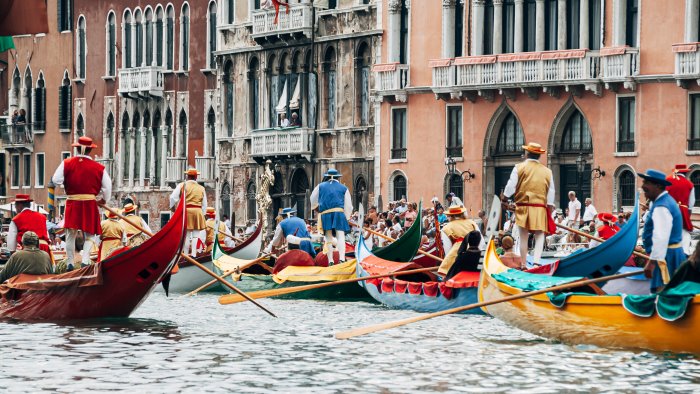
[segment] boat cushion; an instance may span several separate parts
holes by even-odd
[[[498,281],[512,287],[525,291],[534,291],[544,289],[582,279],[581,277],[555,277],[551,276],[534,274],[513,269],[509,269],[506,271],[492,275],[492,277]]]
[[[438,285],[440,292],[444,298],[449,299],[451,299],[453,295],[453,288],[448,286],[444,283],[439,283]]]
[[[384,278],[382,281],[381,288],[381,292],[386,293],[392,293],[394,290],[394,279],[390,278]]]
[[[452,288],[462,288],[477,287],[479,282],[480,272],[478,271],[462,271],[457,274],[447,281],[445,282],[445,286]]]
[[[299,267],[297,266],[289,266],[273,276],[273,280],[279,284],[286,282],[284,281],[297,282],[314,282],[335,281],[347,279],[351,279],[356,277],[356,264],[355,260],[351,260],[345,263],[334,265],[330,267],[306,266]]]
[[[439,289],[438,286],[438,282],[426,282],[424,283],[423,284],[423,291],[426,296],[433,297],[437,297]]]
[[[394,291],[397,293],[405,293],[408,283],[409,282],[397,279],[394,282]]]
[[[683,317],[691,300],[700,293],[700,283],[689,281],[681,283],[673,288],[667,289],[658,294],[640,295],[622,295],[623,301],[623,306],[632,314],[642,317],[651,317],[656,312],[663,319],[669,321],[674,321]]]
[[[311,255],[306,252],[299,249],[293,249],[284,253],[277,258],[273,268],[273,274],[277,274],[286,268],[291,266],[302,267],[311,267],[316,265]],[[325,265],[327,267],[327,260]]]

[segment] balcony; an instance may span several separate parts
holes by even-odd
[[[638,48],[624,47],[612,47],[610,48],[604,48],[600,50],[601,62],[601,77],[607,89],[617,90],[614,85],[622,84],[626,89],[633,90],[637,87],[634,79],[639,73],[639,53]]]
[[[198,178],[204,181],[215,181],[216,177],[215,157],[195,157],[195,166],[200,174]]]
[[[571,87],[582,86],[599,94],[598,79],[600,65],[598,53],[585,50],[569,50],[565,51],[539,52],[478,56],[432,60],[429,65],[432,69],[433,91],[438,98],[459,98],[466,92],[468,98],[473,100],[477,93],[482,96],[491,96],[493,90],[521,89],[531,95],[537,92],[534,88],[543,87],[550,91],[549,87]]]
[[[251,155],[256,161],[261,162],[267,159],[303,158],[310,161],[314,151],[314,141],[315,135],[313,129],[305,128],[275,128],[273,129],[264,129],[254,130],[251,134],[251,140],[252,148]]]
[[[119,69],[119,78],[118,93],[125,97],[137,98],[142,97],[146,98],[150,96],[163,97],[164,83],[163,68],[155,66],[148,66],[144,67]]]
[[[377,64],[372,67],[375,74],[375,92],[382,100],[385,96],[391,101],[395,101],[406,102],[406,93],[405,88],[409,85],[410,81],[409,66],[405,64],[393,63],[386,64]]]
[[[253,28],[251,37],[260,45],[273,44],[281,42],[287,42],[291,40],[309,39],[312,37],[313,23],[313,6],[309,4],[295,4],[290,6],[288,14],[285,7],[281,5],[277,24],[274,23],[275,15],[275,10],[257,10],[252,13],[253,24]]]
[[[22,150],[33,151],[33,124],[6,124],[1,126],[0,127],[0,138],[2,142],[2,147],[6,150]]]
[[[186,170],[187,162],[187,158],[171,157],[167,157],[166,160],[166,182],[173,183],[180,182],[184,180],[184,173]]]
[[[681,44],[676,44],[671,47],[675,57],[675,66],[674,77],[677,81],[677,85],[688,89],[688,82],[691,80],[695,80],[698,85],[700,85],[700,51],[698,51],[698,43],[685,43]]]
[[[104,158],[100,159],[95,160],[101,164],[105,167],[105,170],[110,177],[110,178],[114,180],[116,175],[114,172],[115,167],[114,163],[114,159]]]

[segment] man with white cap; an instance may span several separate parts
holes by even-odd
[[[314,259],[316,255],[311,242],[311,237],[308,231],[306,224],[303,219],[293,216],[296,211],[292,208],[284,208],[281,214],[284,218],[276,227],[274,235],[272,240],[265,249],[265,253],[271,253],[272,247],[281,248],[286,240],[289,250],[299,249],[309,254]]]
[[[330,169],[323,175],[329,179],[320,183],[313,191],[310,197],[311,205],[312,209],[318,209],[320,214],[320,219],[318,224],[319,228],[324,233],[329,265],[333,265],[333,232],[335,232],[340,263],[345,262],[345,233],[350,230],[348,220],[352,213],[352,201],[348,188],[342,184],[337,180],[342,175],[335,169]]]
[[[195,168],[190,168],[185,172],[186,180],[177,185],[170,196],[170,205],[171,209],[175,209],[181,198],[183,186],[185,189],[185,197],[187,221],[187,226],[185,252],[196,258],[198,246],[204,244],[203,238],[205,237],[204,231],[206,227],[206,222],[204,214],[207,208],[206,196],[204,187],[198,184],[196,180],[199,173]]]
[[[88,263],[91,250],[99,241],[98,237],[101,233],[101,223],[98,205],[108,203],[111,197],[112,182],[103,165],[93,160],[90,156],[92,149],[97,147],[90,138],[84,136],[79,138],[77,143],[71,145],[79,150],[77,155],[64,160],[55,171],[51,181],[57,185],[63,185],[67,198],[65,210],[64,227],[66,231],[66,245],[67,267],[71,271],[74,267],[75,241],[79,231],[83,232],[85,241],[81,252],[83,265]]]

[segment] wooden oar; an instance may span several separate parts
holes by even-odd
[[[411,270],[395,272],[385,274],[327,282],[322,283],[268,290],[255,291],[247,294],[254,299],[270,297],[288,294],[327,287],[342,284],[353,283],[373,279],[384,278],[384,277],[423,273],[437,270],[439,267],[430,267]],[[235,294],[230,294],[228,295],[224,295],[219,298],[219,303],[223,305],[237,303],[245,300],[245,299]]]
[[[241,272],[245,269],[250,267],[258,263],[267,257],[272,255],[270,254],[264,254],[256,259],[251,261],[235,270],[227,271],[220,277],[224,279],[231,275],[237,271]],[[217,282],[217,279],[213,279],[213,280],[186,294],[183,297],[191,296],[195,294],[208,288]]]
[[[362,227],[362,229],[380,237],[390,241],[393,242],[397,241],[396,240],[396,239],[390,237],[370,229],[366,227]],[[426,252],[419,248],[417,252],[424,255],[429,257],[437,261],[441,262],[444,260],[441,258],[433,255],[427,252]],[[351,223],[352,226],[359,227],[357,224]],[[435,235],[439,237],[439,234]]]
[[[596,241],[602,243],[606,241],[603,239],[579,230],[572,228],[556,223],[557,228],[558,227],[579,235]],[[649,255],[636,251],[631,252],[636,256],[647,259],[651,258],[649,256]]]
[[[180,255],[183,258],[220,282],[245,298],[275,318],[276,315],[255,301],[246,294],[234,286],[224,279],[220,277],[187,254],[181,252]],[[104,204],[99,205],[113,214],[122,219],[126,220],[126,218],[116,211]],[[150,237],[153,237],[153,234],[145,230],[140,225],[129,223]]]
[[[227,233],[224,233],[218,232],[218,234],[222,234],[229,238],[234,240],[237,242],[243,242],[243,240]],[[206,226],[210,229],[217,231],[214,227],[210,226]]]
[[[406,319],[374,325],[336,333],[335,337],[338,339],[348,339],[367,334],[413,323],[445,315],[456,313],[473,309],[528,297],[549,292],[563,290],[616,279],[637,275],[644,272],[641,270],[581,281],[576,281],[539,290],[521,293],[494,300],[476,303],[446,310],[434,313],[426,314]]]

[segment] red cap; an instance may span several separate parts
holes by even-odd
[[[97,148],[97,145],[93,143],[93,140],[89,137],[84,136],[79,138],[77,143],[73,143],[71,147],[80,147],[93,148]]]
[[[674,170],[675,173],[686,173],[690,172],[690,170],[687,166],[686,164],[676,164]]]
[[[15,197],[14,202],[31,202],[34,200],[27,194],[17,194]]]

